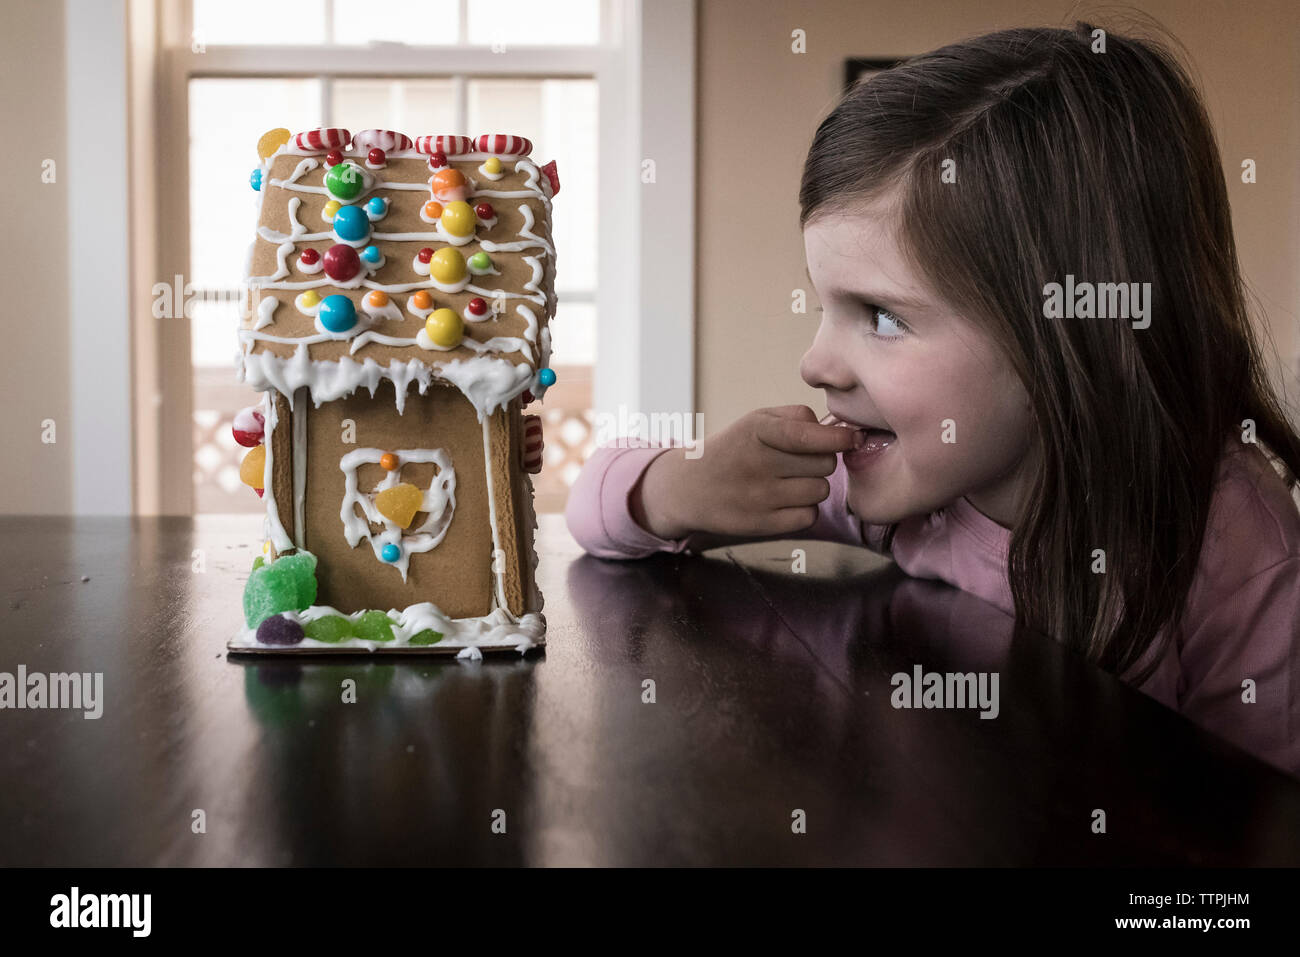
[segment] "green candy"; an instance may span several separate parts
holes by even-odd
[[[471,256],[469,260],[470,267],[477,270],[485,270],[491,267],[491,261],[487,253],[480,251]]]
[[[392,630],[392,623],[386,613],[377,610],[363,612],[352,625],[357,637],[363,640],[382,642],[392,641],[395,637]]]
[[[364,185],[364,180],[359,169],[352,163],[339,163],[329,169],[325,176],[324,183],[331,195],[341,200],[351,200],[360,194]]]
[[[354,637],[352,624],[345,617],[334,615],[329,615],[304,624],[304,632],[306,637],[316,640],[329,643],[338,643]]]
[[[435,644],[443,638],[443,633],[430,629],[424,629],[411,637],[409,641],[409,645],[424,646]]]
[[[243,606],[247,627],[255,628],[268,617],[287,611],[300,611],[310,606],[316,598],[315,556],[305,551],[290,555],[285,555],[268,564],[255,562],[244,591]]]
[[[260,555],[255,558],[254,562],[250,571],[255,571],[261,567],[265,564],[265,560],[263,556]]]

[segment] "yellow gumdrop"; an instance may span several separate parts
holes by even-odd
[[[483,167],[487,173],[496,174],[501,172],[502,166],[500,159],[496,156],[492,156],[487,159]]]
[[[448,246],[440,249],[434,253],[430,263],[430,274],[437,281],[446,284],[455,284],[465,277],[467,269],[466,260],[458,248]]]
[[[441,222],[445,230],[453,236],[467,236],[474,232],[476,225],[476,218],[472,207],[466,201],[455,201],[445,205],[441,218]]]
[[[266,454],[265,445],[258,445],[250,450],[243,459],[240,468],[240,478],[243,483],[254,489],[262,489],[264,485],[264,477]]]
[[[289,130],[284,128],[277,128],[268,131],[260,137],[257,146],[258,155],[262,159],[266,159],[272,155],[289,140],[291,134]]]
[[[462,341],[464,334],[464,324],[460,315],[450,308],[441,308],[436,310],[426,319],[425,330],[429,338],[437,345],[450,348],[456,346]]]
[[[409,527],[415,515],[422,507],[423,493],[413,485],[408,483],[400,483],[377,493],[375,500],[375,505],[380,514],[403,529]]]
[[[336,215],[341,205],[338,200],[330,200],[324,204],[323,215],[327,220],[332,221]]]

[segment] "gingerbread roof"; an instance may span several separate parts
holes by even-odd
[[[257,145],[262,162],[250,179],[258,198],[257,234],[247,253],[244,272],[247,293],[239,330],[241,378],[256,389],[280,391],[292,402],[295,390],[306,387],[317,406],[388,378],[395,382],[399,412],[412,380],[423,393],[435,381],[457,386],[475,406],[481,418],[526,389],[539,399],[551,380],[549,320],[555,315],[555,251],[551,233],[552,199],[560,187],[554,162],[540,168],[529,157],[533,145],[523,137],[496,134],[408,136],[387,130],[320,129],[292,135],[286,130],[270,131]]]

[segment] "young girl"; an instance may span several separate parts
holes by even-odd
[[[803,406],[757,409],[706,440],[698,458],[680,448],[607,446],[595,451],[571,492],[566,520],[579,544],[596,556],[624,559],[764,539],[819,537],[884,551],[912,576],[945,580],[1014,614],[1017,629],[1050,634],[1189,718],[1291,772],[1300,773],[1300,515],[1291,491],[1300,472],[1300,440],[1272,393],[1247,311],[1232,231],[1224,168],[1203,104],[1185,72],[1163,47],[1079,24],[1075,30],[1016,28],[960,42],[915,58],[856,85],[819,126],[806,159],[799,197],[808,271],[825,313],[799,372],[826,395],[827,421]]]

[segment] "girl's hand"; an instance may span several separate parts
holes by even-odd
[[[756,409],[704,441],[700,457],[687,459],[684,448],[674,448],[654,459],[628,497],[633,517],[643,528],[661,538],[679,539],[694,531],[742,537],[774,536],[802,531],[816,522],[818,504],[828,498],[830,486],[827,478],[839,465],[836,453],[854,449],[854,430],[819,423],[815,413],[804,405]]]

